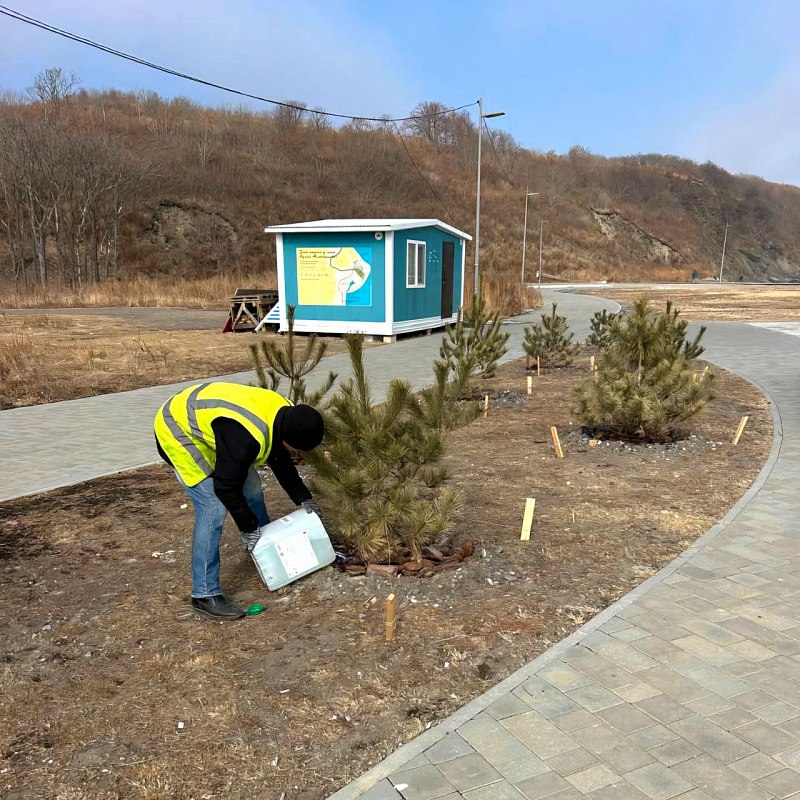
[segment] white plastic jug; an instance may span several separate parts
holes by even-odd
[[[274,591],[308,574],[332,563],[335,559],[335,554],[330,540],[318,515],[300,509],[261,528],[261,537],[252,552],[252,556],[261,577],[269,590]]]

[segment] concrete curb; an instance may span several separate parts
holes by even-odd
[[[770,475],[779,457],[783,440],[783,426],[779,408],[769,392],[759,384],[735,370],[726,368],[760,390],[769,402],[773,420],[773,442],[765,464],[747,491],[722,519],[707,531],[690,547],[652,576],[562,640],[502,681],[411,741],[405,744],[353,781],[329,796],[328,800],[357,800],[362,794],[486,709],[495,701],[533,677],[538,671],[607,622],[619,612],[671,576],[724,530],[756,496]]]

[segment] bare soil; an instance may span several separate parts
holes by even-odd
[[[653,305],[663,306],[665,300],[672,300],[681,313],[682,318],[697,321],[787,321],[800,320],[800,285],[774,286],[697,284],[676,286],[613,288],[581,293],[592,294],[616,301],[625,306],[629,305],[638,297],[644,294],[649,296]]]
[[[0,409],[59,401],[227,374],[252,369],[248,345],[275,334],[221,333],[226,313],[217,311],[220,321],[217,329],[208,329],[208,311],[156,309],[120,309],[121,315],[91,316],[80,310],[70,313],[0,314]],[[325,337],[329,354],[344,350],[340,337]],[[190,327],[193,317],[197,319],[194,330]]]
[[[572,388],[589,375],[585,355],[574,366],[535,378],[533,397],[526,397],[524,364],[511,362],[483,387],[494,394],[489,415],[452,436],[449,462],[465,502],[454,532],[475,543],[476,552],[457,569],[428,578],[348,577],[331,567],[270,595],[231,527],[223,539],[223,586],[241,602],[264,602],[267,612],[237,623],[220,624],[188,614],[191,511],[167,467],[154,467],[0,505],[0,795],[9,800],[118,798],[188,800],[319,800],[559,640],[671,560],[714,523],[739,499],[759,471],[771,444],[771,414],[759,391],[732,374],[718,373],[718,397],[691,425],[691,437],[674,445],[642,446],[590,441],[571,425],[568,407]],[[383,605],[390,590],[400,598],[397,640],[384,642]],[[273,517],[292,509],[268,472],[264,484]],[[525,497],[537,498],[532,541],[519,542]],[[557,460],[547,431],[557,425],[566,455]],[[740,445],[728,444],[743,414],[751,418]]]

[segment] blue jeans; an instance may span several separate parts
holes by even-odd
[[[203,598],[222,594],[219,577],[220,573],[220,557],[219,550],[227,509],[215,494],[212,476],[192,487],[188,487],[178,478],[192,502],[195,510],[195,519],[192,544],[192,573],[193,581],[192,598]],[[251,466],[244,487],[244,495],[248,505],[256,517],[260,526],[266,525],[270,520],[265,504],[261,481],[255,469]]]

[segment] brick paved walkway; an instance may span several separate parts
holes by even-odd
[[[683,555],[568,638],[332,796],[330,800],[458,800],[672,800],[768,800],[772,798],[800,798],[800,543],[797,520],[800,509],[800,381],[797,368],[800,339],[782,332],[743,324],[720,324],[709,327],[707,357],[759,383],[772,397],[777,436],[768,463],[742,501]]]

